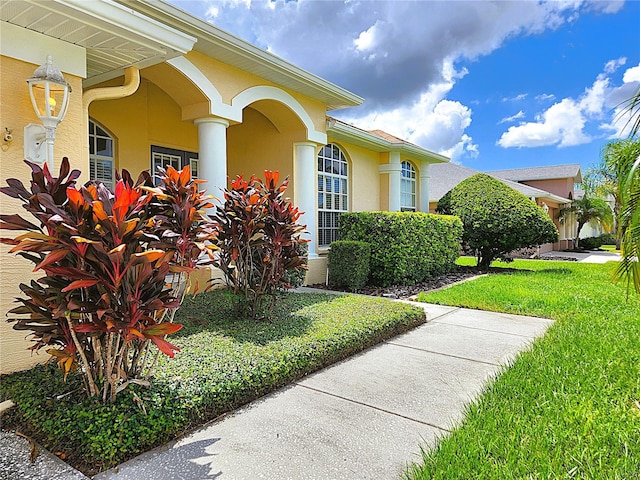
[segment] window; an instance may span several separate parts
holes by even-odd
[[[151,145],[151,171],[152,175],[156,174],[158,165],[165,169],[169,166],[171,166],[177,170],[183,169],[186,165],[190,165],[192,178],[199,178],[198,153]]]
[[[318,156],[318,246],[327,246],[337,239],[338,221],[340,214],[348,211],[348,164],[345,156],[338,146],[329,143],[321,149]]]
[[[114,140],[108,133],[93,120],[89,119],[89,153],[90,169],[89,174],[90,180],[102,182],[109,190],[113,190],[114,184]]]
[[[407,161],[403,161],[401,165],[401,202],[400,206],[402,211],[416,211],[416,171],[411,163]]]

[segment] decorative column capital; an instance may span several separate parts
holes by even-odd
[[[230,124],[228,120],[220,117],[215,117],[211,116],[213,117],[202,117],[194,120],[194,124],[198,126],[199,125],[208,123],[219,124],[223,125],[226,128],[228,128]]]
[[[393,164],[387,164],[379,165],[379,173],[382,174],[386,174],[397,173],[401,172],[402,169],[401,164],[391,163]]]

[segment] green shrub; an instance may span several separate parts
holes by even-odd
[[[493,259],[512,260],[506,255],[515,250],[557,241],[559,233],[553,222],[544,211],[524,195],[500,181],[486,174],[476,174],[458,184],[447,197],[447,205],[438,205],[449,209],[448,213],[459,216],[464,226],[463,242],[466,247],[474,252],[478,260],[478,266],[482,269],[488,269]]]
[[[606,233],[599,236],[600,245],[598,246],[607,245],[616,245],[616,235],[611,233]]]
[[[342,240],[364,241],[371,245],[370,277],[373,284],[384,286],[395,284],[414,284],[425,280],[433,276],[448,272],[455,268],[455,261],[459,256],[462,233],[462,224],[458,218],[417,212],[351,212],[340,215],[339,235]]]
[[[584,238],[579,239],[579,245],[581,249],[590,250],[596,249],[600,247],[602,244],[600,237],[588,237]]]
[[[365,242],[343,240],[331,243],[328,259],[329,284],[336,287],[356,290],[366,285],[370,271],[371,245]]]

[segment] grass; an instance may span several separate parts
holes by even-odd
[[[405,474],[410,479],[543,479],[552,478],[611,479],[640,479],[640,311],[640,297],[626,299],[624,287],[611,281],[615,263],[600,265],[569,262],[517,261],[508,266],[518,269],[504,274],[492,275],[439,292],[420,295],[420,301],[551,318],[557,321],[531,350],[524,353],[489,386],[477,400],[467,407],[468,413],[461,425],[445,438],[431,452],[423,451],[423,461],[410,467]]]
[[[169,339],[182,350],[174,359],[161,358],[151,388],[133,387],[122,392],[114,405],[102,405],[81,396],[81,379],[73,374],[64,384],[60,371],[50,365],[0,377],[0,400],[10,398],[18,404],[3,417],[3,428],[14,428],[31,435],[47,448],[88,474],[109,468],[294,380],[425,322],[423,309],[382,299],[324,294],[286,294],[278,301],[270,322],[238,319],[230,296],[225,291],[214,291],[186,300],[178,313],[176,321],[185,327]]]
[[[615,245],[601,245],[599,248],[608,252],[617,253],[621,253],[621,252],[618,248],[617,250]]]

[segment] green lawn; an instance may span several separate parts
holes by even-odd
[[[610,252],[617,253],[621,253],[621,251],[617,249],[615,245],[602,245],[601,244],[600,249]]]
[[[541,339],[488,387],[477,401],[470,405],[465,420],[432,451],[423,453],[423,462],[408,468],[407,477],[413,479],[551,479],[563,478],[600,479],[640,479],[640,319],[640,298],[636,296],[626,301],[623,285],[611,283],[614,264],[597,265],[572,262],[521,261],[502,266],[517,268],[516,272],[491,275],[441,291],[420,296],[420,301],[552,318],[557,321]]]
[[[10,398],[18,405],[2,417],[3,427],[12,427],[31,435],[52,452],[59,452],[73,465],[90,474],[113,466],[137,454],[163,443],[189,429],[199,425],[309,373],[425,322],[424,310],[413,306],[382,299],[324,294],[285,294],[278,300],[271,322],[238,319],[229,295],[222,291],[213,291],[185,301],[175,320],[185,327],[168,339],[182,349],[173,360],[163,356],[156,370],[156,377],[150,389],[135,386],[122,392],[114,405],[102,405],[82,397],[80,376],[72,375],[64,384],[61,372],[51,365],[0,377],[0,400]]]

